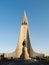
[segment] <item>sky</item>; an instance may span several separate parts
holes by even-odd
[[[27,18],[28,19],[28,23],[30,35],[31,44],[34,51],[41,53],[44,53],[45,55],[49,55],[49,0],[0,0],[0,53],[7,53],[8,51],[8,53],[12,52],[16,49],[18,42],[19,34],[20,32],[20,28],[22,20],[22,17],[25,9],[26,12]]]

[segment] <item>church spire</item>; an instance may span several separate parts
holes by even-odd
[[[28,25],[28,22],[25,10],[24,13],[22,20],[22,25],[26,25],[24,24]]]

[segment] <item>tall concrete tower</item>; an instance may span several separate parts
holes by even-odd
[[[23,16],[21,25],[20,30],[19,39],[18,40],[18,44],[16,49],[13,53],[5,55],[8,57],[11,57],[20,58],[20,57],[22,53],[23,46],[23,42],[25,39],[26,43],[27,50],[28,52],[30,57],[41,56],[43,56],[43,54],[41,54],[34,52],[31,45],[29,32],[28,26],[28,22],[25,11],[24,10],[24,15]]]

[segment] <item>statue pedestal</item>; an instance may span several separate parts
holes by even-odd
[[[22,58],[26,60],[30,60],[31,58],[29,56],[27,49],[28,48],[23,46],[21,57]]]

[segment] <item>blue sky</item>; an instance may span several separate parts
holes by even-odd
[[[30,35],[32,47],[33,47],[34,51],[42,53],[46,53],[44,54],[49,55],[49,0],[20,0],[22,1],[18,0],[0,0],[0,53],[4,53],[11,52],[15,50],[18,42],[19,35],[21,22],[22,22],[22,17],[25,9],[27,15],[29,26]]]

